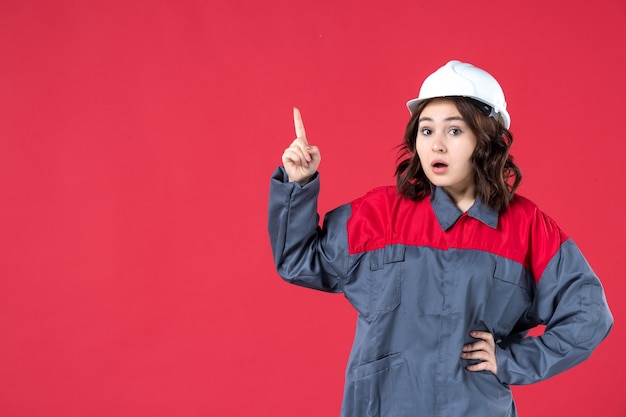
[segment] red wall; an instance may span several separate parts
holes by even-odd
[[[486,68],[498,78],[507,93],[515,138],[514,153],[525,174],[520,192],[534,200],[574,238],[602,279],[617,323],[611,335],[585,364],[543,383],[515,389],[521,416],[625,416],[626,404],[622,380],[625,370],[624,246],[626,190],[623,182],[626,10],[623,0],[491,2],[350,1],[161,0],[157,1],[99,0],[81,1],[3,0],[0,4],[0,415],[5,416],[129,416],[330,416],[339,414],[344,371],[356,317],[344,298],[285,285],[274,272],[265,224],[269,176],[294,136],[291,106],[301,107],[309,138],[323,150],[321,212],[354,198],[374,186],[393,182],[395,155],[408,115],[403,102],[415,96],[423,78],[452,57]]]

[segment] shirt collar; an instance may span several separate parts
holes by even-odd
[[[441,187],[433,187],[431,195],[431,204],[442,229],[447,230],[454,224],[463,213],[454,203]],[[472,217],[495,229],[498,223],[498,212],[486,205],[477,197],[474,203],[467,212],[468,216]]]

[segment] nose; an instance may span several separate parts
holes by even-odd
[[[438,135],[433,138],[432,143],[432,148],[433,152],[442,153],[446,151],[446,149],[442,138]]]

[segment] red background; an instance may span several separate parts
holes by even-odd
[[[625,416],[623,377],[625,262],[624,109],[626,62],[626,4],[623,0],[494,2],[480,1],[278,1],[228,0],[87,1],[3,0],[0,4],[0,410],[1,416],[330,416],[339,414],[344,370],[353,334],[355,314],[345,299],[284,284],[275,273],[265,226],[269,175],[280,162],[281,151],[293,140],[292,105],[300,106],[309,137],[323,152],[321,212],[357,197],[374,186],[392,183],[396,150],[409,115],[403,103],[416,95],[422,79],[453,57],[487,69],[503,84],[511,112],[515,155],[525,175],[520,192],[535,201],[573,237],[603,281],[616,322],[613,332],[586,363],[551,380],[514,389],[521,416]]]

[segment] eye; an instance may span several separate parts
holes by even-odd
[[[449,134],[453,136],[460,135],[462,132],[462,130],[457,128],[452,128],[449,130]]]
[[[427,136],[431,134],[432,132],[432,130],[428,128],[422,128],[420,131],[421,134],[425,136]]]

